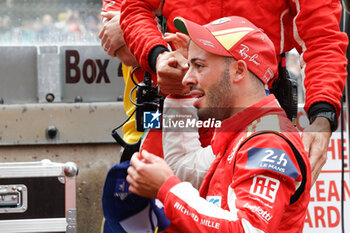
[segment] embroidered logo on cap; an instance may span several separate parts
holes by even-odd
[[[221,18],[212,22],[211,24],[213,25],[217,25],[225,23],[231,21],[231,19],[226,17],[222,18]]]
[[[254,59],[256,59],[260,56],[257,54],[250,55],[246,52],[249,52],[250,48],[246,45],[242,44],[241,43],[242,49],[239,50],[239,52],[243,59],[244,60],[248,58],[248,60],[252,62],[257,65],[259,65],[261,64]]]
[[[265,73],[263,77],[263,79],[267,82],[274,76],[273,71],[272,72],[271,68],[268,68]]]
[[[120,200],[124,200],[129,194],[128,187],[129,189],[129,183],[124,179],[116,179],[115,189],[114,196],[119,198]]]
[[[210,41],[202,39],[196,39],[203,44],[203,45],[208,46],[215,48],[214,44]]]

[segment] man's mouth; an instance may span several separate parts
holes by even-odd
[[[193,104],[194,107],[199,108],[200,106],[200,104],[202,100],[205,95],[203,91],[197,90],[191,90],[190,95],[197,99]]]
[[[199,90],[191,90],[190,92],[190,96],[191,95],[195,98],[200,98],[204,96],[204,92],[203,92]]]

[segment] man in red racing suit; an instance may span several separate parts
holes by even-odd
[[[306,211],[310,196],[311,178],[310,165],[299,134],[288,119],[273,95],[266,96],[264,86],[273,76],[277,66],[272,43],[265,34],[244,18],[234,16],[221,18],[202,27],[180,17],[175,19],[176,27],[190,36],[189,59],[190,67],[183,80],[184,85],[190,86],[192,98],[173,98],[169,96],[164,102],[163,127],[163,144],[165,161],[160,158],[145,151],[134,154],[131,160],[132,166],[128,168],[127,180],[130,184],[129,190],[139,195],[149,197],[157,197],[164,205],[166,216],[172,221],[168,232],[254,232],[258,233],[277,232],[302,232]],[[196,130],[188,132],[197,107],[199,119],[209,121],[223,120],[221,124],[217,125],[210,147],[201,148]],[[249,53],[242,53],[242,48],[249,48]],[[200,185],[199,192],[191,185]],[[176,177],[171,168],[176,171]],[[209,165],[209,170],[204,174]],[[180,182],[186,180],[191,182]]]
[[[305,110],[308,114],[311,125],[306,128],[302,136],[305,148],[309,154],[313,172],[313,183],[327,158],[326,153],[331,134],[337,127],[337,120],[340,110],[340,99],[344,87],[347,74],[346,68],[347,60],[345,56],[348,40],[345,33],[340,32],[339,25],[341,14],[341,3],[337,0],[316,1],[306,0],[275,0],[271,1],[261,0],[237,0],[233,1],[199,0],[194,1],[182,0],[165,1],[161,0],[126,0],[122,2],[121,21],[121,26],[126,44],[144,69],[150,71],[157,72],[159,85],[164,94],[181,94],[181,81],[186,67],[181,65],[177,51],[169,52],[167,48],[167,44],[154,21],[155,16],[153,10],[160,8],[164,3],[162,13],[166,20],[167,32],[177,32],[176,28],[172,24],[174,18],[178,16],[185,17],[199,24],[204,24],[221,17],[234,15],[245,17],[266,33],[274,43],[276,55],[278,55],[296,48],[301,55],[302,75],[306,91],[306,97]],[[174,85],[179,87],[175,88],[169,87]],[[171,89],[175,91],[166,93]]]

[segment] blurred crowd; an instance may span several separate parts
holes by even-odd
[[[86,0],[80,0],[74,3],[53,1],[49,8],[49,4],[39,6],[34,9],[27,9],[34,6],[35,1],[30,0],[31,5],[22,4],[21,7],[17,6],[13,7],[21,14],[27,17],[18,17],[18,13],[4,9],[0,9],[0,45],[23,45],[82,44],[100,44],[100,40],[98,34],[101,27],[101,20],[100,16],[101,2],[88,4],[84,2]],[[298,87],[299,104],[304,102],[303,88],[299,60],[299,55],[295,50],[288,53],[287,61],[287,67],[292,77],[298,81]],[[63,10],[62,4],[69,9]],[[81,8],[77,9],[79,5]]]
[[[0,44],[24,45],[29,44],[75,44],[79,43],[88,44],[94,44],[99,43],[98,33],[100,26],[100,18],[98,13],[87,13],[81,14],[77,11],[71,9],[55,14],[45,13],[40,17],[36,17],[20,20],[16,17],[15,19],[7,15],[0,15]]]

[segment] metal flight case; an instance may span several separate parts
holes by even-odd
[[[56,163],[49,160],[43,160],[39,162],[22,162],[0,163],[0,233],[26,233],[43,232],[47,233],[56,232],[76,233],[76,176],[78,170],[76,164],[72,162],[62,163]]]

